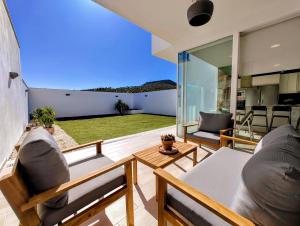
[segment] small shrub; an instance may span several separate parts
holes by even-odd
[[[56,113],[55,112],[52,107],[46,107],[42,108],[38,108],[34,110],[32,114],[33,120],[37,125],[42,126],[46,128],[50,128],[53,126],[55,118]]]
[[[42,118],[44,113],[43,108],[38,108],[36,109],[32,112],[32,114],[33,122],[38,125],[39,125],[41,121],[41,117]]]
[[[121,100],[119,99],[115,105],[115,109],[122,115],[123,115],[129,110],[129,106]]]

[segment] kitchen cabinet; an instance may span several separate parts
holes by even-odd
[[[289,93],[296,93],[298,90],[298,74],[296,73],[292,73],[294,74],[289,74],[288,85]]]
[[[295,93],[299,91],[299,81],[300,79],[298,73],[292,73],[288,74],[282,74],[280,77],[280,81],[279,92],[280,94],[289,93]]]
[[[242,76],[241,79],[241,88],[251,88],[252,86],[252,77],[250,76]]]
[[[286,75],[281,75],[280,80],[279,93],[281,94],[288,93],[288,76]]]
[[[298,74],[298,80],[297,91],[300,92],[300,71]]]
[[[253,77],[252,80],[252,86],[259,86],[274,85],[278,85],[280,82],[280,74],[272,74],[274,75],[269,75]]]

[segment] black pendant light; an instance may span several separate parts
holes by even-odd
[[[192,26],[201,26],[209,22],[212,16],[214,8],[214,5],[212,1],[208,0],[196,0],[189,8],[187,12],[187,15],[189,23]]]

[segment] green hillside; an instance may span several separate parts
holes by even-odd
[[[147,82],[139,86],[131,86],[115,88],[109,87],[105,87],[95,88],[84,90],[82,91],[86,91],[105,92],[110,92],[129,93],[136,93],[143,92],[156,91],[163,90],[176,89],[176,84],[174,81],[170,80],[158,80],[160,81],[155,81]]]

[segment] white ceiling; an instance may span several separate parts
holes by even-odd
[[[192,27],[188,24],[186,15],[187,9],[191,5],[192,0],[94,0],[105,7],[115,12],[148,31],[156,35],[170,43],[173,47],[173,51],[167,51],[173,54],[180,51],[191,49],[198,46],[230,35],[236,32],[246,31],[271,24],[275,22],[280,21],[300,15],[300,0],[213,0],[215,7],[214,15],[209,23],[201,27]],[[173,57],[163,56],[164,58],[173,59],[177,59]]]
[[[202,47],[193,49],[194,50],[189,51],[190,53],[199,58],[219,68],[221,67],[230,66],[232,62],[232,41],[231,39],[229,40],[225,40],[221,42],[215,43],[212,44],[214,45],[206,45]]]

